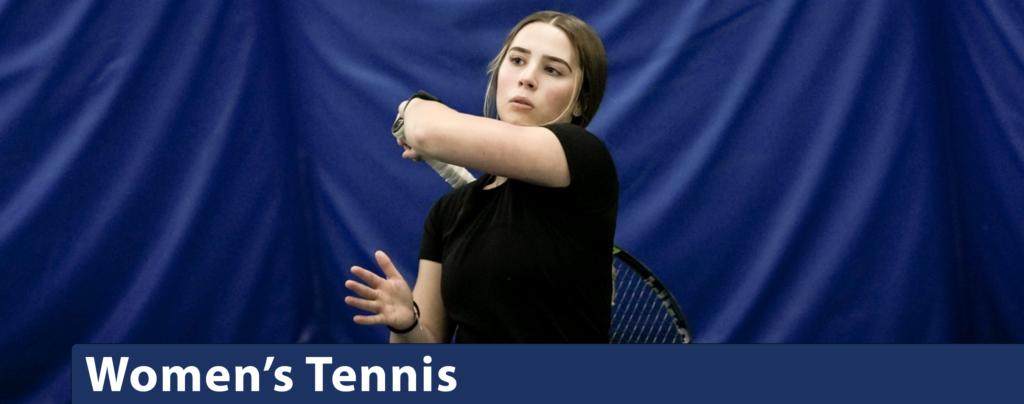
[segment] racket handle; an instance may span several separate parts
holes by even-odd
[[[424,159],[425,162],[432,168],[449,184],[454,188],[467,184],[475,180],[475,178],[468,170],[463,167],[450,164],[430,159]]]

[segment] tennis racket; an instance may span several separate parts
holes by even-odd
[[[613,265],[612,270],[613,282],[612,321],[609,336],[611,343],[691,343],[690,327],[678,303],[669,291],[650,269],[630,254],[617,246],[613,246]],[[463,167],[425,158],[424,161],[452,186],[456,188],[474,181],[475,177]],[[392,134],[398,139],[404,141],[404,120],[400,115],[392,126]]]
[[[692,339],[689,324],[677,301],[657,276],[645,265],[625,250],[614,245],[612,274],[613,278],[612,323],[609,334],[611,343],[690,343]]]

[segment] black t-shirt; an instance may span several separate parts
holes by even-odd
[[[599,139],[584,129],[569,123],[547,126],[560,141],[566,155],[571,184],[564,188],[549,188],[511,179],[496,188],[484,190],[484,186],[493,181],[494,175],[485,175],[476,181],[452,191],[435,203],[427,217],[419,258],[442,263],[441,293],[449,321],[458,326],[455,342],[607,343],[610,323],[612,249],[618,204],[618,182],[614,164],[607,149]]]

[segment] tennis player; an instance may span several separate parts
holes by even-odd
[[[498,56],[490,63],[484,117],[462,114],[421,93],[397,107],[404,124],[403,159],[431,159],[479,170],[486,175],[445,195],[433,205],[425,222],[416,287],[412,290],[384,252],[375,253],[384,278],[356,265],[351,271],[366,284],[350,280],[344,285],[362,297],[348,296],[345,303],[374,314],[354,316],[356,324],[385,325],[391,329],[391,342],[541,343],[608,343],[612,281],[609,272],[618,204],[618,179],[612,159],[603,142],[585,129],[598,111],[606,85],[607,63],[604,45],[592,28],[575,16],[546,10],[524,18],[511,30]]]

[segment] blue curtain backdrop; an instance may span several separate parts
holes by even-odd
[[[687,313],[699,342],[1024,342],[1024,4],[1014,0],[886,1],[494,1],[75,1],[0,1],[0,382],[0,401],[69,401],[70,349],[74,343],[209,343],[384,342],[386,329],[353,325],[354,310],[342,303],[351,265],[375,267],[372,252],[384,249],[413,281],[422,224],[430,205],[449,189],[427,166],[403,160],[388,130],[399,102],[423,88],[461,112],[481,113],[487,65],[516,21],[536,10],[556,8],[589,21],[606,43],[610,67],[608,92],[591,130],[607,143],[620,172],[621,196],[617,240],[662,276]]]

